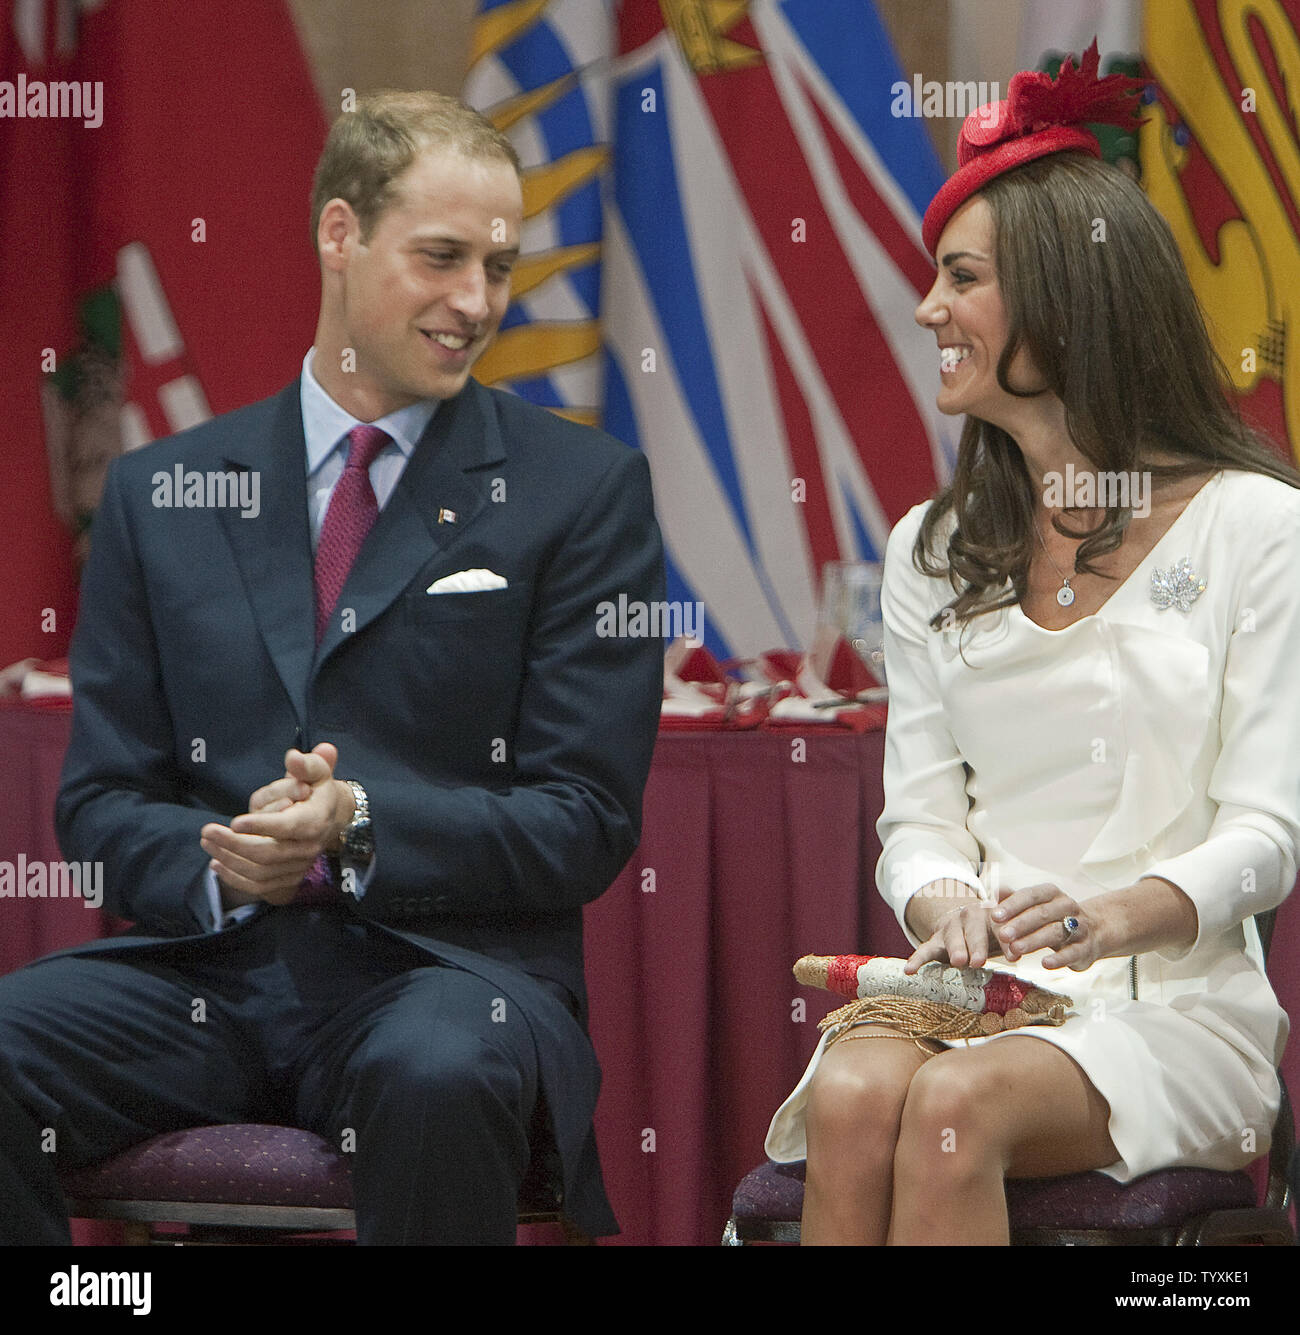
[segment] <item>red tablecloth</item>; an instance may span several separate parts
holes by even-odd
[[[51,710],[30,707],[0,706],[0,861],[15,863],[21,854],[30,862],[56,862],[61,859],[53,829],[53,807],[71,720],[71,709]],[[33,900],[0,898],[0,974],[42,955],[109,933],[105,916],[78,899]]]
[[[16,863],[21,854],[30,862],[57,862],[61,857],[53,831],[53,806],[71,719],[71,710],[7,705],[0,708],[0,862]],[[0,898],[0,974],[48,953],[110,933],[110,919],[100,911],[88,908],[80,898],[48,899]],[[105,1245],[122,1241],[122,1226],[107,1222],[78,1221],[73,1224],[74,1241],[83,1245]]]
[[[769,1118],[797,1080],[816,1042],[816,1022],[837,1003],[829,996],[797,986],[790,970],[800,954],[870,948],[875,953],[897,953],[906,943],[892,916],[870,887],[879,847],[873,826],[880,809],[883,734],[812,730],[800,736],[758,732],[660,735],[648,788],[641,848],[609,893],[587,910],[587,970],[592,1002],[592,1033],[606,1073],[597,1126],[607,1183],[628,1243],[717,1244],[736,1182],[760,1160]]]

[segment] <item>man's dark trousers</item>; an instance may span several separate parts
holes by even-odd
[[[222,939],[122,956],[53,957],[0,979],[0,1243],[66,1243],[70,1238],[56,1172],[91,1164],[159,1132],[212,1122],[270,1122],[302,1126],[346,1151],[353,1178],[359,1241],[366,1243],[508,1243],[514,1241],[517,1189],[530,1160],[530,1135],[544,1137],[533,1039],[522,1015],[488,981],[459,969],[431,964],[406,943],[379,936],[342,909],[274,909]]]

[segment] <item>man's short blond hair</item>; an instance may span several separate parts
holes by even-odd
[[[451,149],[472,160],[508,162],[519,173],[520,161],[510,141],[480,114],[451,96],[431,92],[389,91],[359,99],[356,109],[340,116],[329,132],[314,178],[311,214],[312,241],[316,246],[320,216],[327,201],[342,197],[359,217],[363,242],[368,239],[377,221],[394,196],[394,184],[420,154],[431,149]]]

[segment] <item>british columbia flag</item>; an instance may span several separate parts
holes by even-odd
[[[517,276],[514,308],[477,374],[576,419],[594,422],[648,454],[669,558],[669,599],[705,605],[705,642],[722,658],[808,644],[814,627],[821,568],[829,560],[879,560],[891,525],[949,474],[957,427],[934,408],[938,382],[935,343],[912,319],[934,273],[920,240],[920,217],[943,176],[923,123],[891,115],[892,87],[904,77],[870,0],[483,0],[466,96],[511,134],[525,165],[525,260]]]

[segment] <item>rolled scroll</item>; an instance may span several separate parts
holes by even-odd
[[[1010,973],[982,968],[958,968],[935,961],[925,964],[914,974],[904,974],[904,959],[864,955],[806,956],[797,961],[793,971],[798,981],[855,999],[851,1004],[829,1014],[818,1026],[822,1030],[872,1023],[888,1025],[907,1037],[949,1040],[984,1036],[1025,1025],[1062,1025],[1074,1003],[1070,997],[1041,988]]]

